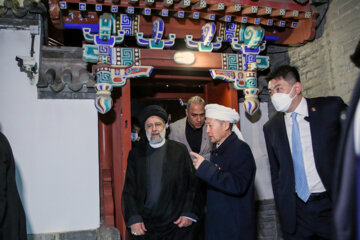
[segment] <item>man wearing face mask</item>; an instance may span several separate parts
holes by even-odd
[[[268,86],[272,103],[278,113],[264,125],[264,132],[270,165],[273,191],[276,204],[285,240],[299,239],[331,239],[332,206],[331,197],[332,178],[334,171],[334,163],[340,130],[340,115],[346,106],[340,97],[303,98],[302,93],[302,86],[297,68],[288,65],[278,67],[268,75]]]
[[[129,154],[124,187],[122,196],[124,205],[124,217],[126,224],[130,230],[132,239],[157,240],[163,240],[167,239],[178,240],[187,240],[196,239],[192,234],[192,229],[197,223],[199,208],[197,205],[197,181],[194,175],[194,170],[190,156],[185,145],[174,141],[165,139],[166,131],[166,124],[168,115],[164,109],[157,105],[150,105],[143,110],[140,117],[140,123],[145,129],[147,141],[141,141],[131,150]]]

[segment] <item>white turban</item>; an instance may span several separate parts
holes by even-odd
[[[210,118],[224,121],[228,121],[233,124],[232,130],[237,136],[240,140],[244,141],[244,139],[239,129],[237,128],[236,123],[240,120],[240,116],[239,115],[234,109],[217,104],[206,104],[205,109],[206,113],[205,114],[206,118]]]

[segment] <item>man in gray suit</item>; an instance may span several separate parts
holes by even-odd
[[[195,152],[201,155],[206,159],[209,160],[212,147],[209,137],[206,132],[205,119],[205,108],[204,110],[205,103],[204,99],[198,96],[193,96],[188,100],[187,107],[185,111],[186,117],[179,120],[171,124],[170,123],[170,128],[169,139],[177,141],[185,144],[189,152]]]
[[[183,143],[187,148],[189,152],[195,152],[203,156],[206,160],[210,160],[210,152],[212,149],[212,144],[208,135],[206,131],[205,120],[205,100],[198,96],[193,96],[188,100],[187,107],[185,111],[186,117],[179,120],[171,124],[170,123],[170,128],[169,139]],[[206,192],[206,184],[202,182],[202,185],[200,182],[200,190],[198,193],[198,200],[202,206],[198,221],[198,224],[194,226],[193,230],[193,236],[195,236],[200,240],[204,239],[205,200]]]

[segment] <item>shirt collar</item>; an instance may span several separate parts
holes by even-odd
[[[307,117],[309,116],[308,111],[308,107],[306,99],[303,96],[299,104],[295,110],[293,111],[295,112],[302,116]],[[293,112],[289,112],[285,113],[285,115],[287,118],[290,118],[292,113]]]

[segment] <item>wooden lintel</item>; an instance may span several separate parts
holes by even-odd
[[[194,19],[199,19],[201,20],[194,21],[191,19],[193,16],[188,16],[188,17],[181,19],[176,18],[172,17],[164,19],[165,28],[166,30],[162,38],[167,38],[170,33],[176,33],[176,38],[184,38],[188,35],[193,35],[194,39],[198,39],[201,38],[201,27],[207,22],[204,20],[200,19],[200,14],[197,12],[192,12],[193,15],[196,13],[197,17],[195,15]],[[151,36],[153,31],[153,21],[155,21],[158,16],[151,16],[151,21],[143,16],[139,16],[139,20],[141,23],[139,26],[139,32],[143,32],[145,36]],[[221,28],[220,27],[220,23],[217,23],[217,29]],[[176,32],[171,31],[172,29],[176,29]]]
[[[174,60],[174,54],[179,51],[171,50],[163,50],[161,51],[157,50],[145,49],[141,49],[141,58],[140,58],[142,66],[152,66],[158,69],[166,69],[170,70],[174,69],[193,70],[195,69],[201,71],[207,71],[210,69],[222,69],[222,53],[204,52],[193,52],[195,56],[195,62],[189,65],[177,64]]]
[[[317,15],[313,14],[312,18],[306,19],[300,19],[298,22],[297,27],[293,29],[289,28],[284,28],[284,31],[278,32],[276,31],[271,34],[278,36],[278,40],[274,43],[288,45],[296,45],[313,40],[315,36],[316,20]]]
[[[170,75],[158,74],[154,74],[150,77],[155,79],[170,80],[189,80],[193,81],[200,82],[208,81],[212,79],[210,73],[209,76],[196,76],[178,75]]]
[[[274,26],[276,26],[285,28],[287,26],[287,22],[284,20],[278,20],[274,21]]]
[[[145,0],[145,4],[146,6],[150,6],[154,5],[154,2],[156,1],[152,0]]]
[[[184,18],[185,16],[185,15],[184,11],[177,11],[176,13],[175,11],[174,17],[179,18]]]
[[[209,13],[200,13],[200,18],[203,19],[213,21],[215,20],[215,14]]]
[[[245,15],[254,14],[256,14],[258,10],[258,6],[246,6],[248,7],[243,7],[243,9],[241,13]]]
[[[173,0],[163,0],[163,6],[168,8],[169,7],[172,5],[173,5]]]
[[[261,24],[261,21],[262,19],[258,17],[248,17],[248,22],[247,20],[248,23],[257,25]]]
[[[226,15],[222,17],[218,20],[225,22],[231,22],[232,17],[230,15]]]
[[[236,13],[241,11],[241,4],[231,4],[233,5],[228,5],[226,8],[225,12],[228,13]]]
[[[246,16],[236,16],[238,17],[234,17],[233,20],[234,22],[241,23],[247,23],[248,21],[248,17]]]
[[[192,12],[189,16],[190,18],[195,19],[199,19],[200,17],[200,13],[198,12]]]
[[[284,9],[273,9],[270,15],[270,16],[275,17],[284,16],[286,14],[286,10]]]
[[[142,14],[146,16],[150,16],[151,14],[151,8],[145,8],[142,10]]]
[[[272,11],[272,8],[270,7],[259,7],[257,14],[257,15],[262,16],[266,15],[270,15]]]
[[[274,22],[274,21],[275,20],[271,19],[262,18],[261,20],[261,24],[264,25],[269,26],[273,26]]]
[[[208,10],[213,11],[223,11],[225,8],[224,3],[216,3],[212,5],[208,8]]]
[[[127,7],[126,10],[127,14],[134,14],[134,7]]]
[[[193,11],[194,10],[198,10],[206,8],[207,5],[205,0],[201,0],[199,1],[192,6]]]
[[[282,17],[287,18],[297,18],[299,15],[299,11],[295,10],[291,11],[286,11],[285,15]]]
[[[188,0],[181,0],[179,4],[176,6],[179,8],[186,8],[190,6],[191,4],[192,3]]]
[[[130,4],[134,4],[138,3],[138,0],[128,0],[129,5]]]
[[[312,17],[312,12],[299,12],[299,14],[297,18],[300,19],[302,19],[307,18],[307,19]]]

